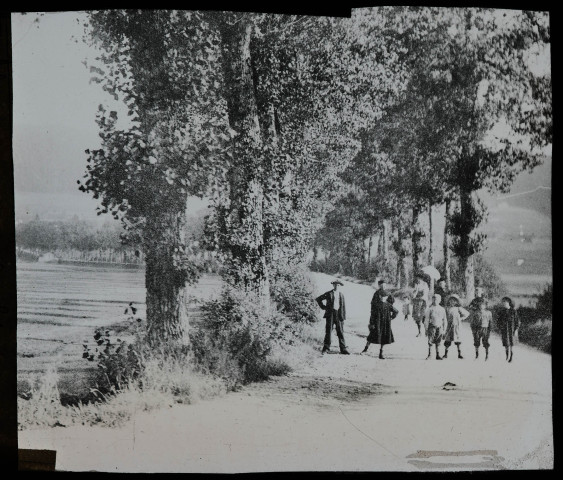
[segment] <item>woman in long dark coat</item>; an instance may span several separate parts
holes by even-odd
[[[375,293],[371,303],[371,312],[369,324],[370,333],[367,338],[367,342],[365,348],[361,353],[365,353],[368,349],[370,343],[381,344],[379,358],[384,360],[383,351],[383,346],[394,342],[393,333],[391,327],[391,321],[397,316],[398,311],[390,301],[386,301],[387,297],[393,298],[386,292],[379,293]]]
[[[498,312],[498,316],[497,323],[500,330],[503,345],[506,351],[506,360],[511,363],[513,356],[513,350],[514,336],[519,327],[519,319],[512,299],[508,297],[504,297],[501,301],[501,306]]]

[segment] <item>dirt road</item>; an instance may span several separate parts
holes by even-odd
[[[396,342],[386,347],[386,360],[377,359],[378,348],[373,344],[367,354],[359,355],[365,343],[370,302],[373,291],[372,287],[344,282],[348,315],[345,330],[351,356],[339,355],[335,337],[331,354],[317,354],[290,375],[246,387],[223,397],[186,406],[176,405],[168,409],[150,413],[138,412],[124,428],[78,427],[23,431],[19,435],[20,448],[44,448],[57,450],[57,469],[133,472],[250,472],[261,471],[395,471],[511,469],[553,468],[551,356],[521,345],[516,346],[514,362],[506,363],[500,339],[493,336],[489,361],[474,359],[471,332],[464,325],[462,349],[465,359],[453,355],[442,361],[426,360],[427,348],[424,337],[416,338],[416,325],[399,317],[392,322]],[[315,273],[319,294],[330,288],[330,277]]]

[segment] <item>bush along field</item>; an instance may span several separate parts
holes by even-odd
[[[270,376],[286,374],[313,353],[312,342],[318,342],[318,334],[311,326],[316,320],[313,296],[313,288],[305,270],[298,266],[286,266],[275,273],[272,283],[270,304],[264,303],[257,296],[229,286],[225,287],[219,297],[201,303],[201,316],[191,323],[186,344],[174,343],[155,348],[147,342],[145,321],[136,315],[136,308],[130,304],[125,311],[127,321],[112,330],[95,329],[91,342],[83,345],[83,360],[97,363],[97,373],[88,394],[69,403],[59,389],[59,380],[56,370],[52,369],[40,379],[36,380],[29,393],[18,398],[19,429],[49,426],[65,426],[75,424],[117,426],[128,420],[133,412],[153,409],[178,403],[188,404],[228,392],[250,382],[267,380]]]

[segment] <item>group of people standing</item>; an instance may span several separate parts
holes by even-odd
[[[428,341],[428,359],[432,358],[432,349],[435,348],[435,359],[440,360],[448,357],[448,351],[452,344],[456,344],[458,357],[462,359],[460,330],[462,321],[469,319],[475,350],[475,358],[479,358],[479,351],[481,344],[485,350],[485,361],[488,357],[490,344],[489,339],[492,327],[493,317],[492,312],[487,309],[487,302],[482,288],[477,288],[475,297],[465,309],[462,305],[460,297],[454,293],[447,292],[444,280],[440,281],[436,286],[430,302],[430,294],[428,285],[422,278],[418,278],[412,294],[406,293],[402,294],[404,320],[412,318],[418,327],[417,337],[421,336],[423,327]],[[385,280],[378,280],[378,288],[371,299],[371,310],[369,322],[369,333],[366,344],[361,353],[366,353],[371,343],[380,345],[379,358],[385,359],[383,352],[384,346],[395,342],[391,325],[392,320],[399,314],[394,297],[386,289]],[[338,280],[332,281],[333,289],[318,297],[316,301],[325,312],[326,326],[323,353],[330,350],[332,328],[336,329],[341,354],[349,354],[344,337],[343,323],[346,318],[345,299],[338,287],[344,285]],[[512,363],[514,338],[519,327],[519,321],[514,303],[509,297],[503,297],[496,320],[506,352],[506,360]],[[444,343],[444,354],[440,355],[439,347]]]

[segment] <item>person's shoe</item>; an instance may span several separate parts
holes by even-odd
[[[421,333],[419,332],[416,336],[416,337],[420,337]]]
[[[379,359],[386,359],[386,357],[382,356],[384,355],[380,353],[379,355]]]
[[[322,350],[322,354],[324,354],[330,350],[327,348],[323,348]]]
[[[431,357],[430,353],[426,358],[426,360],[430,359]]]
[[[510,356],[508,360],[509,363],[512,362],[513,358],[513,355],[511,351]]]
[[[462,353],[458,353],[458,357],[459,359],[463,359],[464,357],[460,354]]]
[[[341,351],[340,353],[344,355],[348,355],[350,354],[349,351],[345,350]]]
[[[443,356],[444,359],[447,358],[448,353],[446,352],[448,351],[446,351]]]
[[[475,359],[478,359],[479,355],[479,354],[477,351],[475,354]]]
[[[441,360],[444,358],[440,356],[441,355],[436,355],[436,360]]]

